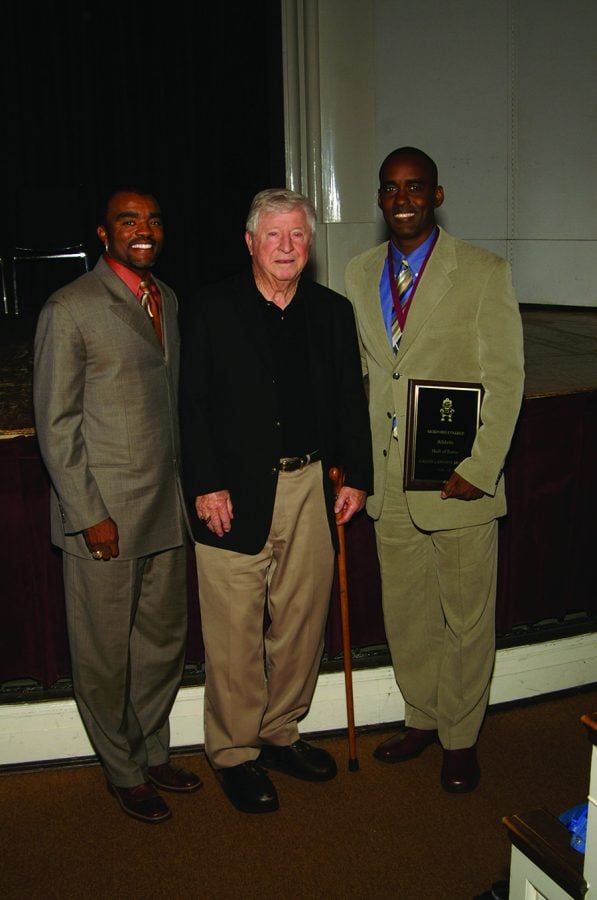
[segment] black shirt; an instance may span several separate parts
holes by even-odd
[[[259,295],[263,308],[263,312],[270,349],[277,392],[277,418],[281,432],[280,448],[282,457],[302,456],[319,449],[313,388],[310,368],[305,304],[299,288],[290,303],[283,309]]]

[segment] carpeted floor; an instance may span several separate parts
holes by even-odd
[[[501,817],[543,806],[555,815],[587,799],[591,748],[579,716],[597,711],[597,689],[585,690],[490,712],[479,742],[482,782],[474,794],[457,796],[444,793],[439,785],[440,747],[432,746],[419,759],[388,767],[371,758],[372,749],[390,730],[362,733],[358,737],[359,772],[348,772],[346,739],[326,737],[318,742],[335,754],[341,768],[336,781],[310,785],[273,772],[282,805],[276,814],[250,816],[236,811],[225,798],[202,752],[184,754],[178,759],[204,777],[204,789],[191,796],[168,796],[175,817],[161,826],[149,826],[127,818],[106,791],[99,766],[69,767],[0,774],[1,845],[0,896],[5,900],[138,900],[155,898],[229,900],[304,900],[352,898],[359,900],[473,900],[508,875],[510,845]]]

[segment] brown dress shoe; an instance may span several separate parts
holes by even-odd
[[[193,773],[174,766],[168,762],[155,766],[149,767],[147,771],[148,778],[154,785],[162,790],[179,793],[190,793],[199,789],[202,785],[201,779]]]
[[[454,750],[443,750],[443,763],[441,773],[441,784],[445,791],[455,793],[465,793],[474,790],[478,785],[480,778],[480,770],[477,759],[476,746]]]
[[[109,791],[118,801],[121,807],[126,814],[141,821],[152,824],[158,824],[171,818],[172,812],[151,784],[144,783],[131,787],[118,787],[108,782],[107,786]]]
[[[437,730],[427,730],[407,727],[395,735],[381,743],[373,752],[374,757],[383,762],[390,763],[400,762],[417,757],[429,746],[437,741]]]

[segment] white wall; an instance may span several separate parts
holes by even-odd
[[[544,643],[498,651],[491,684],[490,705],[499,704],[597,683],[597,645],[594,634],[588,634]],[[0,767],[53,760],[67,760],[90,756],[93,752],[73,700],[68,700],[0,705]],[[354,671],[354,710],[356,726],[387,724],[404,720],[404,703],[390,666]],[[346,707],[344,674],[340,672],[320,675],[309,713],[300,725],[302,734],[327,732],[346,728]],[[204,688],[198,687],[181,687],[170,718],[172,748],[195,747],[204,743],[203,720]]]
[[[455,234],[491,248],[511,259],[520,302],[597,306],[597,289],[593,275],[597,236],[597,52],[597,5],[587,0],[571,0],[563,5],[555,0],[452,0],[431,0],[422,6],[393,0],[375,0],[377,60],[376,67],[377,148],[380,159],[395,146],[412,143],[427,150],[438,162],[447,197],[440,220]],[[410,111],[405,128],[398,113],[405,107]]]
[[[283,0],[287,39],[291,36],[291,66],[286,68],[287,140],[294,151],[288,158],[289,184],[315,198],[322,225],[316,243],[316,277],[342,291],[344,268],[350,256],[384,238],[383,224],[375,203],[379,163],[392,148],[407,144],[421,147],[436,159],[447,197],[439,219],[450,232],[510,258],[520,302],[597,306],[597,280],[593,277],[597,247],[597,3],[584,0],[470,0]]]
[[[508,197],[509,77],[507,5],[502,0],[449,2],[445,0],[430,0],[422,5],[381,0],[375,3],[377,56],[376,65],[377,154],[380,161],[394,148],[404,145],[419,146],[437,161],[447,200],[438,217],[448,230],[463,238],[498,244],[497,250],[504,252],[508,228]]]

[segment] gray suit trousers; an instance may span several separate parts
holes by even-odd
[[[89,737],[104,767],[108,780],[118,787],[130,787],[146,781],[146,768],[166,762],[169,756],[169,714],[180,684],[184,662],[187,626],[185,546],[136,559],[100,561],[63,554],[64,583],[75,698]]]

